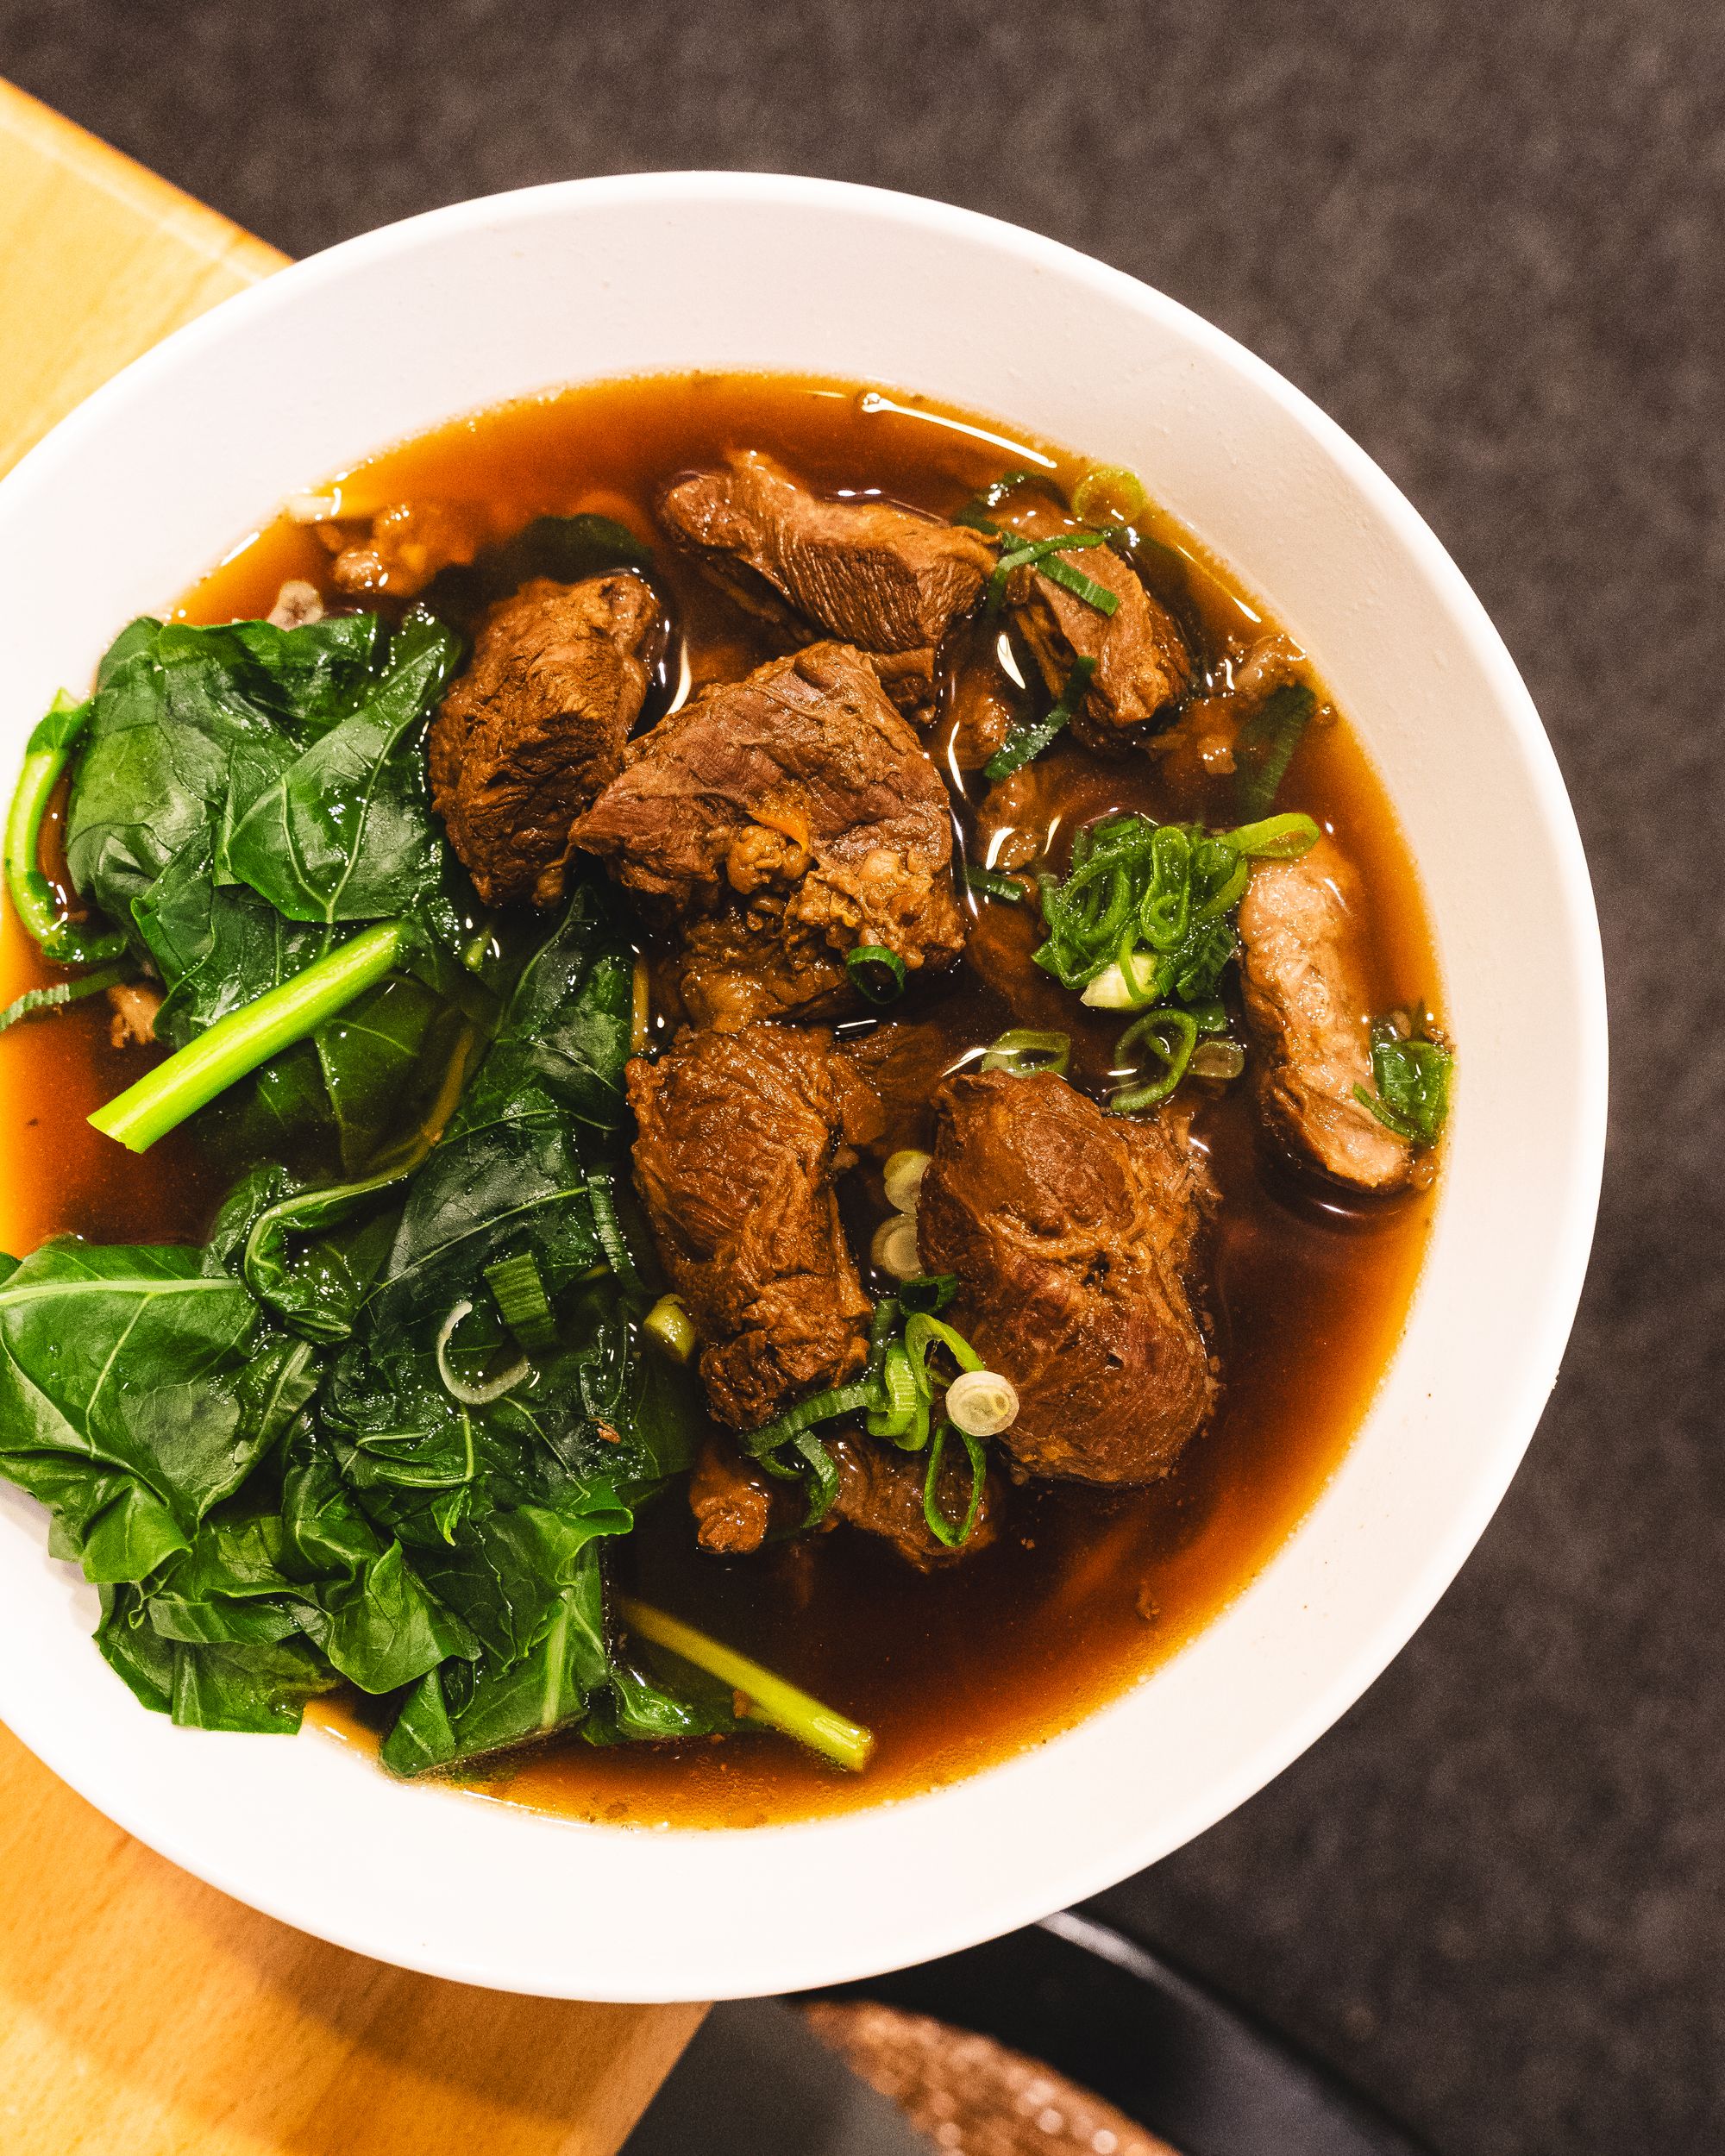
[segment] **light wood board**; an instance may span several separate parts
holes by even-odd
[[[198,1883],[105,1821],[0,1728],[0,2149],[12,2156],[611,2156],[699,2021],[700,2007],[621,2008],[513,1998],[409,1974],[310,1940]],[[113,372],[184,322],[281,266],[284,256],[0,81],[0,472]]]

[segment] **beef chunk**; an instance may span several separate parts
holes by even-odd
[[[1239,912],[1242,982],[1247,1015],[1260,1049],[1259,1097],[1267,1122],[1289,1148],[1338,1181],[1364,1192],[1390,1192],[1406,1185],[1413,1166],[1412,1149],[1353,1097],[1356,1083],[1371,1088],[1369,1018],[1364,987],[1351,948],[1350,918],[1357,894],[1352,870],[1327,837],[1300,860],[1257,864]]]
[[[864,1143],[879,1130],[879,1106],[871,1092],[835,1053],[825,1031],[756,1025],[734,1033],[686,1031],[656,1062],[637,1059],[627,1068],[630,1100],[640,1125],[634,1148],[635,1177],[662,1262],[703,1342],[699,1365],[715,1415],[737,1431],[754,1431],[797,1399],[851,1377],[865,1362],[869,1307],[843,1233],[833,1182],[848,1144]]]
[[[659,505],[660,519],[676,541],[696,555],[711,575],[746,606],[780,620],[787,608],[821,630],[882,657],[881,673],[888,693],[902,710],[922,711],[932,704],[934,652],[952,621],[975,605],[993,566],[993,553],[979,534],[879,500],[829,500],[812,493],[763,454],[747,452],[730,455],[723,469],[689,473],[666,488]]]
[[[697,1524],[697,1543],[702,1550],[718,1555],[749,1555],[760,1549],[772,1524],[773,1493],[765,1473],[736,1451],[728,1440],[707,1438],[691,1475],[688,1490],[690,1506]]]
[[[859,1530],[887,1539],[900,1557],[920,1570],[930,1570],[973,1555],[995,1539],[1001,1507],[1001,1489],[992,1476],[986,1484],[972,1534],[962,1546],[949,1549],[929,1529],[924,1508],[926,1456],[906,1454],[886,1441],[853,1435],[831,1441],[831,1449],[841,1478],[834,1510],[838,1516]],[[943,1515],[955,1529],[963,1523],[971,1495],[969,1459],[961,1444],[949,1442],[942,1458],[937,1489]]]
[[[1129,561],[1107,545],[1081,548],[1060,558],[1115,597],[1115,611],[1109,616],[1032,567],[1019,569],[1011,578],[1008,596],[1015,620],[1051,694],[1060,695],[1078,658],[1095,662],[1086,696],[1071,721],[1071,731],[1083,745],[1101,754],[1120,753],[1135,739],[1132,730],[1145,727],[1185,693],[1192,677],[1191,660],[1176,621],[1147,589]],[[1037,505],[1013,518],[1016,536],[1053,536],[1064,522],[1057,512]]]
[[[389,505],[371,518],[368,530],[361,533],[350,520],[317,520],[319,540],[337,555],[330,572],[338,590],[355,599],[372,599],[385,594],[401,600],[417,595],[444,567],[471,562],[481,542],[484,526],[479,515],[461,505],[422,501]]]
[[[1147,1482],[1164,1475],[1209,1413],[1217,1388],[1191,1296],[1195,1243],[1214,1193],[1181,1110],[1141,1122],[1110,1116],[1056,1075],[994,1073],[950,1079],[935,1098],[937,1138],[919,1200],[919,1250],[927,1269],[956,1273],[961,1286],[949,1315],[987,1362],[1013,1380],[1021,1401],[1018,1419],[999,1440],[1028,1473],[1108,1484]]]
[[[480,629],[471,663],[448,691],[431,730],[429,747],[434,805],[443,818],[452,846],[489,906],[524,899],[549,907],[561,896],[572,824],[620,770],[628,733],[641,709],[663,621],[658,600],[637,576],[615,573],[568,586],[537,578],[488,611]]]
[[[963,946],[963,920],[952,885],[950,815],[945,787],[862,657],[850,647],[825,642],[763,665],[741,682],[712,685],[629,747],[623,770],[574,829],[574,843],[604,859],[622,884],[676,915],[691,916],[681,990],[687,1009],[702,1022],[731,1026],[779,1012],[837,1010],[850,1000],[844,954],[862,944],[888,947],[912,970],[948,963]]]

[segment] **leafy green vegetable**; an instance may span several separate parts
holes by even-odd
[[[316,1076],[300,1057],[289,1083],[273,1070],[259,1080],[262,1121],[334,1128],[346,1172],[363,1174],[404,1127],[423,1117],[465,1050],[470,1026],[489,1021],[495,1001],[462,962],[472,932],[463,916],[471,898],[431,813],[422,738],[430,713],[461,653],[459,636],[423,610],[413,610],[392,635],[375,616],[347,617],[286,630],[260,622],[205,629],[143,620],[122,633],[103,662],[68,805],[67,860],[78,890],[113,917],[166,989],[156,1030],[166,1044],[183,1052],[243,1012],[248,1022],[186,1066],[154,1075],[154,1092],[105,1123],[141,1146],[309,1031],[316,1033]],[[381,979],[356,976],[336,945],[348,927],[367,923],[395,937]],[[256,1006],[272,993],[292,1004],[295,1025],[272,1031]]]
[[[317,1382],[310,1344],[270,1332],[245,1287],[227,1270],[218,1243],[204,1250],[145,1246],[94,1247],[62,1237],[16,1266],[0,1288],[0,1470],[52,1509],[54,1554],[76,1558],[93,1582],[140,1582],[191,1543],[210,1507],[234,1492],[309,1401]]]
[[[1371,1061],[1375,1093],[1356,1084],[1353,1094],[1383,1125],[1417,1146],[1427,1147],[1436,1143],[1446,1121],[1453,1056],[1446,1045],[1418,1032],[1405,1036],[1392,1018],[1375,1021],[1371,1031]]]

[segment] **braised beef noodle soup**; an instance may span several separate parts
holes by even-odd
[[[571,390],[461,421],[298,498],[166,616],[135,623],[37,731],[8,830],[7,993],[0,1083],[9,1167],[0,1300],[0,1468],[53,1511],[53,1548],[101,1588],[100,1650],[144,1706],[198,1727],[292,1732],[310,1716],[397,1774],[453,1776],[509,1801],[606,1821],[749,1825],[916,1793],[1042,1740],[1143,1677],[1239,1592],[1303,1515],[1348,1445],[1396,1347],[1424,1247],[1452,1065],[1425,906],[1390,802],[1316,669],[1256,592],[1155,506],[1156,473],[1131,474],[900,392],[801,379],[701,374]]]

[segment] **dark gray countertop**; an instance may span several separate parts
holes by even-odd
[[[591,9],[551,0],[246,7],[215,0],[0,0],[0,71],[293,253],[457,197],[560,176],[661,166],[762,166],[835,175],[944,197],[1038,228],[1149,279],[1237,335],[1317,398],[1408,491],[1471,579],[1524,670],[1571,787],[1598,889],[1613,993],[1614,1125],[1599,1245],[1565,1374],[1527,1464],[1474,1559],[1419,1639],[1353,1713],[1277,1783],[1200,1841],[1105,1902],[1315,2047],[1454,2156],[1716,2149],[1725,2143],[1725,1816],[1720,1625],[1725,1512],[1716,1406],[1725,1385],[1719,870],[1725,859],[1725,736],[1711,665],[1721,645],[1725,288],[1725,17],[1681,0],[1184,0],[1184,4],[665,4]]]

